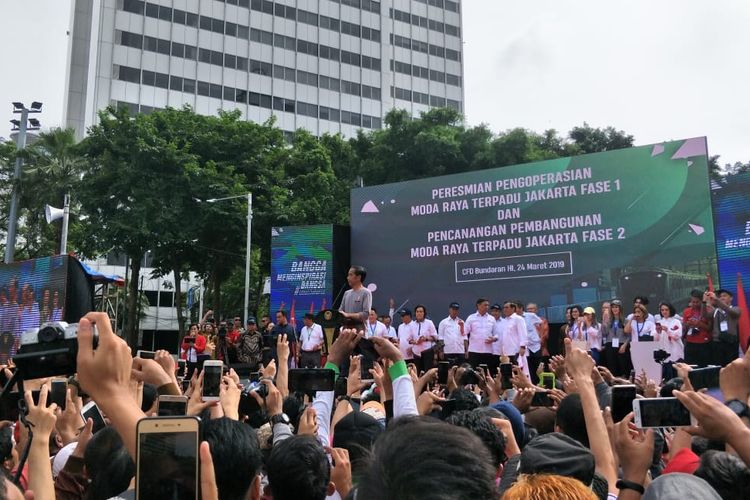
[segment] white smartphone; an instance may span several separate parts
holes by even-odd
[[[89,418],[93,420],[93,424],[92,433],[96,433],[100,430],[106,427],[106,422],[98,407],[94,401],[91,401],[82,408],[80,413],[85,423]]]
[[[219,360],[208,360],[204,362],[203,369],[203,374],[202,397],[203,401],[218,401],[220,398],[220,386],[223,373],[223,361]]]
[[[155,359],[155,351],[138,350],[136,354],[136,357],[143,359]]]
[[[185,396],[163,395],[158,395],[158,416],[185,416],[187,413],[187,404],[188,398]]]
[[[637,428],[649,428],[682,427],[697,424],[688,410],[677,398],[672,397],[670,398],[653,398],[635,399],[632,404],[634,415],[634,422]]]
[[[168,498],[195,499],[199,498],[199,420],[194,417],[158,417],[141,419],[137,425],[136,476],[136,499],[143,500]]]

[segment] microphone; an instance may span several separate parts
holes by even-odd
[[[331,309],[336,310],[340,307],[340,304],[337,304],[342,295],[343,291],[344,292],[348,285],[347,283],[344,283],[340,289],[331,305]]]

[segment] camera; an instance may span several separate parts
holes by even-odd
[[[70,324],[61,321],[44,323],[40,327],[27,330],[22,333],[20,341],[20,347],[13,359],[18,368],[20,375],[25,379],[43,378],[58,375],[75,375],[77,364],[76,360],[78,349],[77,337],[78,323]],[[94,326],[93,346],[95,350],[98,343],[98,334]]]
[[[227,330],[225,326],[221,326],[218,330],[218,337],[221,338],[226,338],[227,334]]]
[[[665,361],[670,357],[670,353],[662,349],[660,349],[653,352],[653,357],[655,362],[659,363],[663,363]]]

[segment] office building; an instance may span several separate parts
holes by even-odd
[[[201,114],[215,114],[220,110],[239,109],[245,119],[260,123],[276,115],[278,126],[286,132],[302,127],[317,135],[339,132],[350,138],[358,129],[371,130],[383,127],[383,118],[393,107],[406,109],[414,116],[430,108],[446,106],[464,111],[461,17],[460,1],[446,0],[74,0],[65,122],[81,136],[97,119],[97,111],[112,104],[143,112],[159,108],[189,105]]]

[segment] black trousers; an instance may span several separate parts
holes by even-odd
[[[715,349],[713,340],[703,344],[687,342],[685,344],[685,360],[687,364],[697,365],[703,367],[716,363],[717,361],[714,355],[714,351]]]
[[[490,373],[494,376],[497,372],[499,364],[499,356],[491,353],[479,353],[469,352],[468,361],[471,366],[476,369],[480,364],[486,364]]]
[[[721,366],[725,366],[735,360],[738,356],[739,346],[738,342],[730,342],[716,341],[712,343],[714,347],[713,359],[713,363]]]
[[[536,386],[539,382],[539,378],[536,372],[537,372],[538,367],[542,360],[541,354],[542,350],[535,352],[530,351],[527,347],[527,359],[532,383]]]

